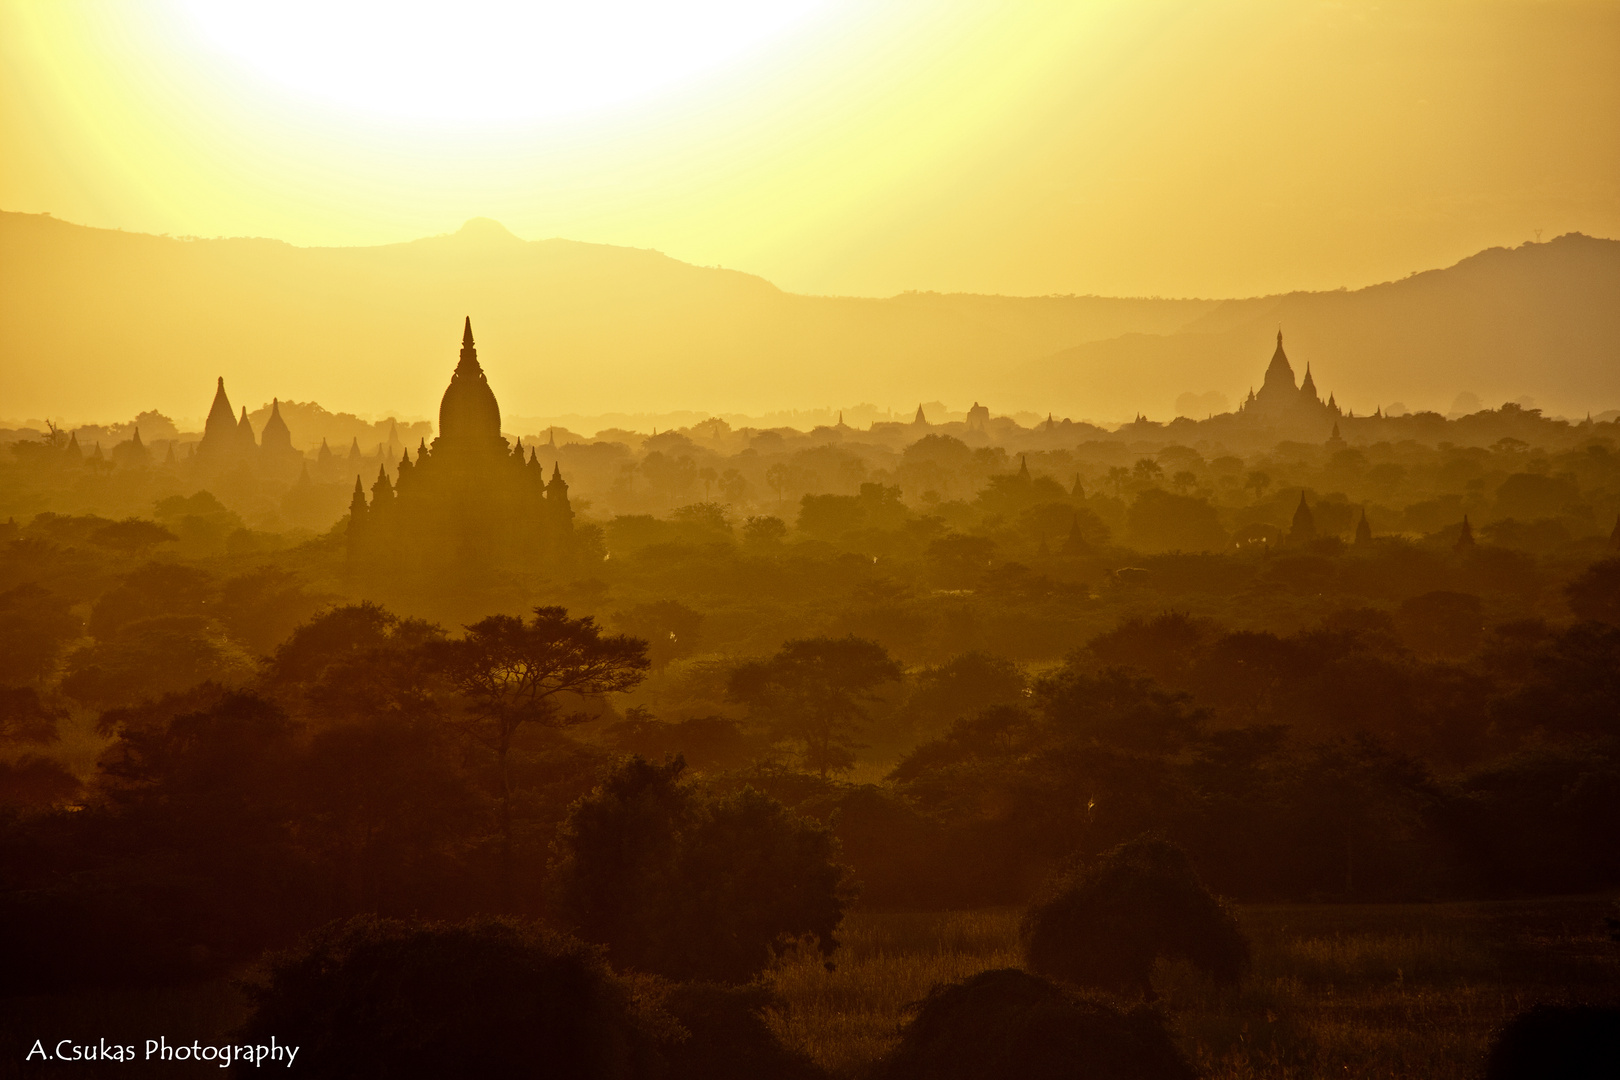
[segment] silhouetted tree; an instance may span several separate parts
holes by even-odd
[[[295,1067],[306,1075],[337,1080],[432,1077],[444,1080],[528,1077],[562,1080],[632,1080],[660,1076],[656,1041],[671,1034],[668,1023],[637,1005],[632,989],[613,975],[591,950],[578,942],[517,921],[482,919],[460,924],[421,924],[362,917],[326,927],[292,950],[270,956],[245,986],[254,1010],[238,1036],[242,1042],[299,1046]]]
[[[678,601],[666,599],[636,606],[617,615],[614,621],[626,634],[648,641],[648,658],[655,670],[660,670],[674,660],[695,653],[704,616]]]
[[[1484,1066],[1484,1080],[1534,1080],[1556,1077],[1560,1080],[1601,1080],[1620,1074],[1620,1009],[1610,1006],[1567,1004],[1540,1004],[1516,1015],[1493,1036]]]
[[[1027,680],[1017,665],[1003,657],[984,652],[976,651],[962,654],[941,665],[924,669],[917,677],[917,684],[902,711],[905,718],[921,731],[940,731],[958,718],[970,716],[993,706],[1014,704],[1023,701]]]
[[[145,552],[161,543],[178,541],[178,537],[168,529],[154,522],[135,518],[130,518],[101,527],[92,535],[92,542],[107,548],[134,553]]]
[[[655,764],[632,756],[596,790],[573,805],[555,841],[550,892],[561,915],[583,938],[605,944],[617,963],[675,978],[745,982],[768,966],[775,951],[796,940],[809,937],[827,955],[833,951],[845,901],[845,869],[834,860],[835,843],[829,830],[749,788],[720,799],[702,800],[678,780],[685,764],[678,758]]]
[[[1422,655],[1452,659],[1457,659],[1470,655],[1479,648],[1483,630],[1483,613],[1480,598],[1471,594],[1446,591],[1432,591],[1403,601],[1396,616],[1396,623],[1407,646]]]
[[[1016,969],[984,971],[958,983],[935,986],[900,1033],[899,1043],[874,1071],[875,1080],[995,1080],[1018,1077],[1045,1080],[1081,1076],[1098,1080],[1192,1080],[1197,1074],[1175,1046],[1159,1013],[1143,1006],[1126,1013],[1102,1003],[1073,996],[1044,979]]]
[[[763,1018],[764,1010],[780,1007],[780,1002],[765,985],[735,986],[698,982],[672,985],[662,1004],[688,1033],[688,1037],[668,1046],[664,1054],[669,1067],[668,1080],[823,1080],[826,1074],[801,1052],[784,1046]]]
[[[801,744],[804,766],[822,776],[853,767],[857,738],[866,718],[864,703],[874,700],[876,687],[900,679],[904,669],[878,643],[852,636],[841,638],[818,638],[789,641],[771,658],[744,663],[733,670],[727,690],[731,697],[770,721],[779,735]]]
[[[71,601],[31,582],[0,593],[0,683],[13,684],[34,683],[46,679],[52,672],[65,644],[82,632],[83,621],[70,611]]]
[[[1607,559],[1593,564],[1565,586],[1564,592],[1571,609],[1578,618],[1620,625],[1620,559]]]
[[[0,746],[9,743],[46,744],[59,740],[58,723],[68,715],[67,710],[42,698],[32,686],[18,687],[0,686]]]
[[[1122,844],[1092,862],[1058,876],[1025,914],[1020,929],[1026,959],[1033,970],[1071,984],[1153,996],[1150,977],[1154,960],[1162,955],[1183,958],[1221,982],[1236,982],[1249,962],[1249,946],[1230,911],[1203,886],[1184,851],[1166,841],[1144,838]]]
[[[564,714],[566,700],[628,690],[642,681],[649,666],[646,641],[622,635],[604,636],[591,616],[571,620],[562,607],[537,607],[530,621],[512,616],[491,616],[469,626],[461,639],[430,642],[423,647],[431,661],[463,698],[466,706],[451,722],[494,755],[497,769],[497,797],[502,848],[503,879],[509,877],[512,839],[512,789],[509,761],[514,738],[524,725],[560,726],[588,718],[583,714]]]

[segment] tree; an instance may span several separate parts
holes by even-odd
[[[66,709],[41,699],[37,691],[31,686],[17,687],[0,686],[0,745],[11,742],[43,744],[56,742],[59,738],[58,722],[69,714]]]
[[[1092,1080],[1191,1080],[1198,1075],[1175,1046],[1161,1013],[1142,1006],[1127,1013],[1105,1003],[1078,997],[1046,980],[1017,969],[983,971],[960,982],[935,986],[903,1029],[897,1045],[874,1073],[875,1080],[978,1080],[985,1077],[1086,1077]]]
[[[660,670],[676,659],[694,654],[699,640],[703,616],[680,602],[667,599],[639,605],[616,615],[615,621],[625,633],[649,641],[648,656],[653,668]]]
[[[1128,513],[1128,528],[1133,540],[1147,549],[1194,551],[1215,551],[1225,547],[1227,536],[1220,524],[1218,512],[1205,499],[1170,493],[1158,488],[1147,488],[1141,492],[1133,502]]]
[[[836,843],[829,829],[749,787],[726,797],[705,799],[679,780],[686,764],[679,756],[656,764],[631,756],[601,786],[572,806],[555,842],[550,893],[562,917],[584,938],[606,945],[617,963],[672,978],[744,983],[767,968],[776,952],[795,940],[813,939],[824,954],[831,955],[847,896],[847,870],[835,860]]]
[[[1245,490],[1253,490],[1257,502],[1261,499],[1271,483],[1269,475],[1261,471],[1251,471],[1247,476],[1244,486]]]
[[[767,486],[777,494],[779,505],[784,501],[787,489],[791,481],[792,471],[785,463],[778,462],[766,469],[765,476]]]
[[[571,620],[563,607],[537,607],[529,623],[516,616],[495,615],[467,627],[462,639],[428,642],[424,647],[433,664],[461,695],[465,706],[452,723],[495,756],[497,768],[497,797],[502,848],[503,881],[509,880],[512,841],[510,755],[514,738],[525,725],[562,726],[588,717],[562,713],[565,700],[628,690],[641,682],[650,666],[647,642],[623,635],[604,636],[591,616]]]
[[[636,1002],[634,992],[581,943],[526,924],[487,918],[459,924],[418,924],[362,916],[323,928],[292,950],[273,955],[246,991],[255,1009],[244,1026],[243,1041],[268,1044],[272,1039],[303,1048],[297,1062],[304,1075],[335,1080],[430,1077],[452,1080],[493,1077],[634,1080],[659,1076],[656,1043],[663,1027]]]
[[[1154,996],[1149,977],[1156,957],[1182,957],[1220,982],[1236,982],[1249,962],[1249,946],[1230,911],[1203,886],[1184,851],[1165,841],[1142,837],[1112,849],[1093,862],[1058,876],[1026,913],[1019,929],[1029,969],[1073,985]]]
[[[753,548],[769,548],[780,544],[787,534],[787,524],[780,518],[773,516],[750,516],[745,520],[742,531],[744,543]]]
[[[134,553],[143,553],[161,543],[178,541],[178,537],[168,529],[154,522],[132,517],[100,528],[91,537],[92,542],[106,548]]]
[[[820,638],[787,641],[773,658],[744,663],[732,672],[727,694],[771,722],[779,736],[801,744],[803,765],[825,779],[830,772],[853,768],[857,737],[867,716],[863,703],[874,700],[876,687],[899,679],[904,671],[880,644],[851,635],[842,639]]]
[[[70,611],[71,603],[67,598],[54,595],[36,583],[28,583],[0,593],[0,683],[20,684],[45,681],[54,669],[63,646],[82,631],[83,621]]]
[[[902,712],[916,730],[931,734],[942,731],[959,718],[973,715],[997,705],[1010,705],[1022,702],[1028,681],[1015,663],[1002,657],[975,651],[959,655],[943,665],[926,669],[919,673],[916,685]]]
[[[1152,483],[1163,477],[1163,468],[1158,462],[1150,458],[1144,458],[1138,460],[1133,467],[1132,475],[1135,480],[1144,483]]]
[[[1620,625],[1620,559],[1611,558],[1592,564],[1565,587],[1564,592],[1571,609],[1578,618]]]

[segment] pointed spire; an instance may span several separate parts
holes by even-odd
[[[1082,485],[1080,473],[1076,473],[1074,479],[1071,491],[1071,497],[1079,499],[1085,499],[1085,492]]]
[[[1458,538],[1454,545],[1454,550],[1460,553],[1476,546],[1470,522],[1468,517],[1465,513]]]
[[[290,458],[295,451],[292,445],[290,431],[279,411],[279,399],[273,397],[271,412],[261,433],[260,444],[267,456],[278,455]]]
[[[77,441],[76,432],[70,433],[70,437],[65,449],[66,454],[76,460],[82,459],[82,451]]]
[[[361,460],[363,456],[358,444],[357,435],[351,440],[351,448],[349,452],[348,457],[351,462],[357,462]]]
[[[1073,513],[1071,520],[1071,527],[1063,547],[1063,553],[1069,555],[1077,555],[1086,554],[1090,549],[1084,538],[1079,522],[1078,513]]]
[[[351,528],[368,513],[368,509],[364,489],[361,477],[357,473],[354,490],[351,497],[350,512],[351,518],[350,522]]]
[[[217,378],[216,393],[206,420],[203,437],[198,447],[198,452],[208,455],[228,452],[236,443],[238,432],[236,417],[225,390],[223,376]]]
[[[174,448],[176,444],[171,440],[167,445],[167,450],[164,462],[164,466],[173,466],[177,464]]]
[[[1030,480],[1030,473],[1027,467],[1027,455],[1021,454],[1020,457],[1021,462],[1019,471],[1017,475],[1021,479],[1026,480]]]
[[[1372,534],[1365,510],[1363,507],[1355,532],[1354,542],[1358,546],[1364,546],[1372,542]]]
[[[374,510],[380,501],[392,500],[394,492],[385,465],[379,465],[378,478],[372,486],[372,506]]]
[[[1293,517],[1288,538],[1291,542],[1300,543],[1314,539],[1316,535],[1314,516],[1307,503],[1305,493],[1302,488],[1300,500]]]
[[[555,429],[554,426],[548,429],[548,447],[554,450],[556,446],[555,439]]]
[[[913,422],[915,425],[926,425],[927,421],[921,403],[919,403]]]
[[[470,323],[470,315],[465,317],[462,345],[465,349],[474,346],[474,338]]]

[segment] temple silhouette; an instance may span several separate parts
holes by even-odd
[[[1282,332],[1278,330],[1277,344],[1259,392],[1252,390],[1237,411],[1244,418],[1279,424],[1291,424],[1303,422],[1336,420],[1342,414],[1331,393],[1325,403],[1319,395],[1308,363],[1303,382],[1296,385],[1294,372],[1283,347]]]
[[[438,434],[429,447],[424,441],[413,460],[408,448],[403,451],[393,481],[381,465],[368,497],[362,478],[357,476],[346,527],[350,565],[363,572],[388,574],[499,569],[535,569],[571,554],[574,529],[567,485],[555,463],[549,480],[532,447],[526,455],[520,439],[510,446],[501,432],[500,407],[479,362],[469,317],[466,321],[459,360],[440,404]]]

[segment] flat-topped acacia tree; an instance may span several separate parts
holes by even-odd
[[[503,889],[509,880],[512,842],[511,787],[508,763],[514,739],[525,724],[559,727],[589,718],[563,712],[565,696],[582,697],[630,690],[644,679],[650,666],[646,641],[624,635],[604,635],[591,616],[570,619],[564,607],[535,607],[533,619],[495,614],[467,627],[462,638],[430,642],[424,645],[431,662],[462,697],[462,708],[451,714],[450,722],[495,755],[497,767]]]

